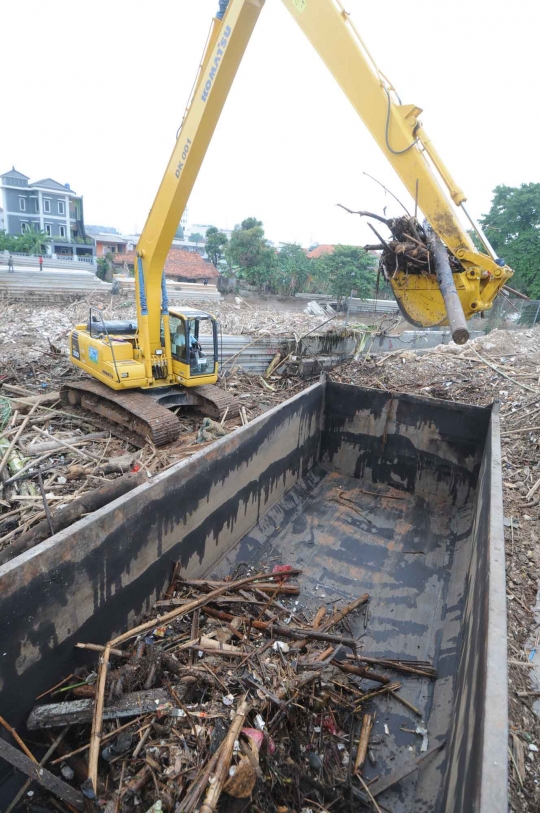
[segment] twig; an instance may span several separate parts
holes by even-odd
[[[143,715],[120,726],[102,737],[101,742],[102,744],[114,737],[122,731],[134,725],[136,725],[144,719],[145,715]],[[53,761],[51,765],[55,765],[89,749],[91,743],[88,743],[72,751]]]
[[[390,229],[390,225],[389,220],[381,216],[371,212],[359,210],[352,210],[342,204],[338,203],[337,205],[342,208],[349,213],[353,214],[357,214],[362,217],[363,216],[370,217],[375,219],[383,223]]]
[[[415,714],[421,718],[423,716],[421,711],[413,705],[413,704],[406,700],[394,691],[390,691],[391,695],[409,709]]]
[[[81,649],[85,649],[98,652],[102,652],[105,650],[105,646],[88,643],[81,643],[79,642],[75,644],[75,647]],[[110,648],[110,654],[117,657],[127,658],[131,657],[129,653],[119,649]]]
[[[365,593],[357,599],[352,602],[339,611],[333,614],[325,623],[317,628],[321,631],[327,631],[336,625],[348,615],[359,607],[365,604],[369,601],[370,597],[369,593]]]
[[[46,753],[39,762],[39,766],[44,766],[55,751],[71,726],[65,726],[64,728],[50,746]],[[32,783],[32,779],[28,779],[19,791],[5,812],[6,813],[11,813],[17,806],[19,802],[25,795]],[[64,757],[61,758],[63,761]]]
[[[357,775],[357,777],[361,783],[369,797],[377,813],[382,813],[381,809],[377,803],[368,786],[360,775]]]
[[[146,728],[146,730],[134,750],[132,756],[133,760],[137,758],[141,752],[151,732],[152,725],[156,718],[155,714]]]
[[[0,717],[0,723],[12,736],[20,747],[24,752],[34,763],[38,764],[38,762],[26,745],[17,733],[7,722],[1,715]]]
[[[384,189],[384,191],[391,195],[404,210],[410,218],[410,213],[402,202],[398,199],[396,195],[389,190],[385,185],[367,172],[363,171],[364,176],[365,175],[378,184]],[[418,190],[418,180],[417,182],[417,192]]]

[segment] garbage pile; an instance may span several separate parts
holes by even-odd
[[[377,811],[376,796],[404,778],[441,745],[428,750],[427,732],[420,724],[411,731],[418,734],[419,754],[410,758],[408,770],[401,769],[367,783],[363,766],[377,763],[377,738],[373,736],[372,698],[392,694],[413,718],[421,713],[399,695],[402,680],[437,677],[429,663],[368,657],[350,631],[349,618],[368,609],[368,593],[346,605],[328,610],[325,603],[309,618],[299,599],[298,570],[279,564],[269,571],[251,574],[246,567],[231,580],[185,580],[175,570],[167,594],[155,605],[161,614],[101,645],[81,641],[77,647],[101,653],[94,669],[81,667],[42,696],[26,723],[34,738],[50,732],[46,767],[42,760],[37,796],[42,808],[60,797],[78,810],[89,804],[107,813],[130,811],[183,813],[248,810],[281,813],[314,810],[351,811],[366,803]]]

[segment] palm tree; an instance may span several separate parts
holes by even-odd
[[[40,255],[46,251],[50,238],[46,233],[36,228],[28,229],[19,239],[21,250],[22,250],[32,254]]]

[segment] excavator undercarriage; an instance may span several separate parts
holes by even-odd
[[[98,415],[122,427],[125,437],[136,446],[141,447],[148,441],[159,447],[175,441],[178,437],[180,430],[180,423],[176,414],[171,410],[178,406],[191,406],[206,415],[219,420],[226,414],[229,419],[239,414],[239,404],[230,394],[214,385],[187,388],[172,386],[149,391],[115,391],[98,381],[87,379],[65,383],[61,391],[61,399],[64,404],[75,405]]]

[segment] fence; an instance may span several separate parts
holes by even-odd
[[[540,300],[524,300],[520,298],[513,298],[498,296],[490,310],[485,312],[485,318],[474,317],[474,326],[489,331],[496,329],[516,330],[530,328],[540,323]]]
[[[95,258],[87,256],[55,255],[42,254],[43,268],[55,269],[56,268],[63,268],[84,270],[95,274]],[[39,256],[27,254],[20,252],[11,252],[11,256],[13,261],[14,266],[22,266],[27,268],[34,267],[39,267]],[[6,251],[0,251],[0,266],[7,266],[10,252]]]

